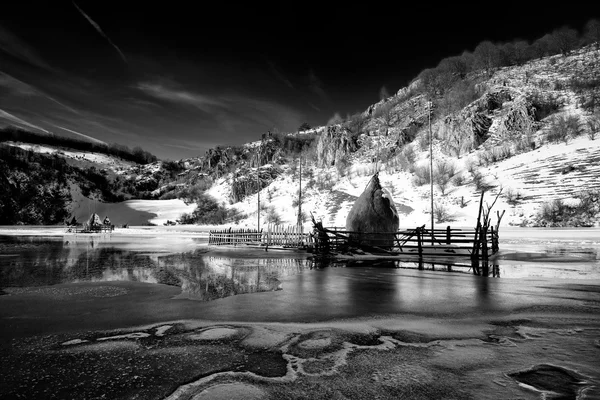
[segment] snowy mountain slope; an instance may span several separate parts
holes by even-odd
[[[473,176],[474,170],[493,186],[484,199],[490,204],[501,188],[502,193],[493,210],[506,211],[501,225],[528,225],[543,204],[558,199],[575,202],[575,195],[588,190],[600,190],[600,138],[593,140],[587,135],[590,128],[585,124],[594,116],[582,106],[587,96],[600,90],[597,83],[581,90],[574,82],[595,82],[600,76],[600,50],[588,46],[565,56],[559,55],[532,61],[524,65],[499,69],[481,85],[487,89],[480,98],[459,112],[433,121],[433,156],[435,164],[442,160],[455,165],[460,183],[453,179],[443,192],[436,184],[434,190],[434,207],[444,209],[448,220],[435,225],[475,226],[480,193]],[[428,126],[423,124],[427,117],[427,104],[422,95],[417,95],[395,105],[395,122],[388,136],[382,135],[375,119],[369,120],[366,125],[368,134],[360,135],[358,151],[346,154],[346,165],[319,168],[309,163],[303,168],[313,172],[303,178],[303,212],[312,214],[329,226],[344,226],[346,217],[354,199],[359,196],[374,172],[379,170],[382,183],[393,195],[401,214],[400,223],[405,228],[430,223],[430,184],[418,184],[414,167],[427,167],[429,163]],[[489,101],[486,96],[500,103],[483,111],[490,122],[487,138],[481,146],[461,152],[458,157],[448,150],[447,123],[469,110],[481,110],[481,104]],[[269,207],[273,209],[278,221],[293,225],[297,218],[298,174],[288,167],[283,174],[261,191],[261,224],[266,221]],[[237,221],[238,225],[251,227],[257,224],[257,196],[253,195],[238,203],[229,202],[227,178],[221,178],[209,192],[225,206],[239,210],[246,217]],[[549,141],[548,134],[556,118],[575,117],[580,125],[579,135],[559,143]],[[532,114],[519,121],[524,109],[535,107],[540,98],[559,105],[539,120],[534,120]],[[395,133],[417,120],[421,121],[415,139],[402,150]],[[401,165],[398,155],[409,147],[413,153],[412,166]],[[490,161],[489,153],[507,151],[509,156]],[[532,143],[530,148],[517,145],[521,139]],[[405,98],[408,89],[399,91]],[[374,106],[364,115],[373,114]],[[523,121],[531,124],[523,127]]]

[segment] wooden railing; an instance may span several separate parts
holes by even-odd
[[[76,225],[68,227],[67,232],[76,233],[111,233],[114,229],[115,226],[111,224],[107,224],[95,225],[90,226],[88,223],[84,223],[81,225]]]
[[[266,230],[246,229],[239,229],[235,230],[231,228],[220,230],[214,230],[209,232],[209,245],[234,245],[232,246],[243,245],[277,246],[286,247],[299,247],[308,246],[310,239],[310,235],[303,232],[303,228],[298,226],[287,226],[275,225],[269,224]]]
[[[492,228],[483,236],[478,235],[475,230],[466,230],[450,228],[429,230],[423,226],[413,229],[394,232],[378,232],[370,233],[346,231],[342,228],[327,228],[315,234],[315,249],[316,253],[343,252],[352,247],[356,247],[377,252],[393,254],[403,254],[401,253],[424,255],[468,255],[475,254],[486,257],[498,251],[499,241],[497,232]]]
[[[285,227],[281,225],[274,225],[268,224],[266,234],[263,238],[264,243],[269,246],[295,246],[303,246],[308,245],[309,235],[304,233],[302,226],[289,226]]]
[[[241,229],[235,230],[230,229],[216,230],[211,230],[209,233],[209,245],[230,245],[253,244],[261,244],[262,231],[250,229]]]

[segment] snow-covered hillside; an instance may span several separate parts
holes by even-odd
[[[587,123],[593,116],[582,107],[582,95],[573,89],[572,80],[598,79],[600,51],[589,47],[572,52],[569,56],[559,55],[533,61],[522,66],[501,68],[485,81],[486,93],[512,93],[498,108],[489,111],[490,127],[485,144],[457,156],[449,156],[442,118],[433,125],[433,162],[444,161],[454,166],[456,173],[446,188],[434,187],[434,207],[443,210],[448,220],[435,225],[475,226],[480,194],[473,176],[476,172],[491,186],[484,199],[490,206],[499,190],[503,190],[493,211],[506,211],[500,225],[525,225],[530,224],[543,203],[558,199],[576,203],[575,196],[585,190],[600,190],[600,133],[592,140]],[[386,136],[371,132],[361,137],[361,148],[348,156],[348,165],[320,168],[305,159],[302,181],[303,212],[323,221],[326,226],[343,226],[350,208],[375,172],[379,171],[381,182],[393,195],[400,213],[401,228],[410,228],[429,223],[431,218],[430,184],[420,185],[411,169],[429,166],[428,130],[422,127],[411,146],[414,155],[413,168],[398,165],[394,158],[381,160],[381,153],[397,145],[397,138],[392,135]],[[275,218],[285,224],[295,224],[298,213],[297,201],[300,182],[297,167],[288,164],[282,174],[260,192],[261,211],[261,225]],[[532,96],[555,101],[560,107],[539,121],[532,123],[533,131],[527,133],[527,139],[532,142],[531,148],[514,148],[519,135],[526,136],[525,132],[508,132],[507,125],[518,109]],[[251,195],[241,202],[230,204],[230,180],[225,176],[220,178],[208,192],[224,206],[239,210],[245,217],[238,221],[240,227],[255,227],[257,222],[258,195]],[[563,142],[550,142],[546,136],[555,118],[575,116],[580,126],[579,136],[569,138]],[[409,108],[403,104],[396,106],[422,115],[424,101],[413,101]],[[501,150],[511,152],[511,156],[495,161],[485,154]],[[399,115],[398,120],[410,115]],[[305,225],[310,226],[310,216]]]
[[[522,65],[498,69],[490,77],[481,71],[470,72],[471,97],[459,107],[434,108],[430,128],[428,96],[416,80],[392,97],[368,107],[366,111],[338,125],[316,127],[302,132],[276,135],[268,134],[260,141],[209,150],[206,155],[173,163],[161,162],[139,165],[107,155],[12,142],[7,144],[38,152],[56,154],[67,159],[68,163],[83,168],[93,166],[110,178],[127,200],[143,192],[145,200],[103,206],[109,215],[112,206],[116,216],[136,210],[135,222],[161,224],[192,212],[195,207],[175,198],[195,196],[210,186],[206,193],[216,200],[221,207],[232,211],[224,226],[256,228],[260,196],[260,226],[270,223],[295,224],[298,219],[299,188],[302,187],[302,215],[307,230],[311,225],[311,214],[327,226],[344,227],[350,208],[377,171],[382,185],[392,194],[399,212],[401,228],[413,228],[431,222],[431,189],[428,170],[430,163],[429,141],[430,131],[432,136],[434,175],[443,167],[448,175],[446,182],[434,184],[434,215],[437,227],[448,225],[470,227],[475,225],[482,186],[488,185],[485,200],[490,205],[501,192],[493,211],[506,211],[500,225],[531,225],[543,204],[559,198],[567,204],[578,203],[577,196],[586,191],[600,191],[600,49],[589,46],[570,53],[534,60]],[[80,190],[73,199],[73,208],[85,214],[98,197],[94,192],[83,197]],[[261,166],[260,191],[257,195],[257,165]],[[565,133],[561,121],[572,130]],[[591,222],[600,225],[598,214]]]

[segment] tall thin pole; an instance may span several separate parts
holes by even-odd
[[[298,213],[297,224],[298,226],[302,226],[302,215],[301,217],[302,210],[301,206],[302,202],[302,169],[302,149],[300,150],[299,159],[299,182],[298,203]],[[296,135],[296,138],[298,138],[299,134],[299,129]]]
[[[302,207],[301,209],[302,201],[302,181],[301,183],[302,177],[302,158],[300,153],[299,162],[299,191],[298,198],[299,196],[298,205],[298,225],[302,227]]]
[[[431,237],[432,247],[434,244],[434,210],[433,187],[433,161],[432,140],[431,117],[431,100],[428,103],[429,113],[428,111],[429,129],[429,135],[430,157],[430,175],[431,209]]]
[[[257,212],[257,231],[260,231],[260,179],[259,171],[260,163],[260,152],[262,145],[262,139],[261,142],[258,152],[257,150],[257,183],[258,187],[257,196],[257,207],[258,205]]]

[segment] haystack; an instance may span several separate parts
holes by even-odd
[[[111,225],[111,222],[108,216],[105,216],[104,221],[103,219],[103,224],[106,225]]]
[[[87,223],[90,228],[90,229],[94,227],[101,226],[102,224],[102,223],[98,214],[94,213],[92,213],[92,214],[88,220]]]
[[[350,240],[358,244],[388,248],[394,245],[395,234],[399,227],[399,219],[397,210],[393,199],[389,191],[383,188],[378,177],[378,172],[371,178],[364,191],[355,202],[348,215],[346,222],[346,230],[352,232],[357,232],[350,235]]]

